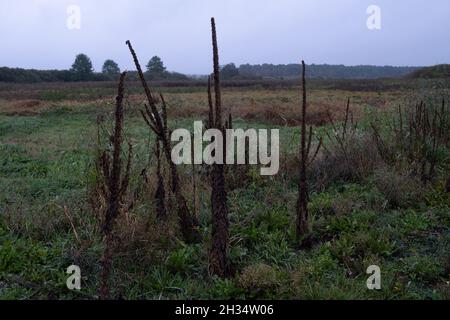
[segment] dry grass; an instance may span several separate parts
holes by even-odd
[[[301,118],[298,109],[298,103],[300,99],[300,89],[296,87],[285,89],[268,89],[262,90],[255,88],[250,87],[241,89],[229,88],[224,88],[222,94],[223,107],[226,115],[230,110],[235,118],[240,118],[246,121],[278,125],[299,126]],[[308,111],[307,123],[311,125],[322,125],[328,123],[327,112],[330,112],[335,121],[345,120],[345,102],[349,96],[352,102],[352,109],[356,120],[362,113],[362,107],[367,106],[383,108],[393,104],[401,98],[396,92],[389,92],[382,96],[374,92],[360,92],[356,95],[352,92],[336,90],[311,90]],[[92,106],[96,109],[110,109],[113,96],[106,96],[88,99],[84,98],[76,99],[63,99],[56,101],[51,101],[40,99],[30,99],[26,95],[10,99],[0,98],[0,114],[31,116],[63,107],[69,112],[86,111],[86,106]],[[206,119],[208,114],[208,104],[205,86],[205,92],[174,92],[166,93],[165,97],[168,107],[168,117],[173,118],[189,118]],[[125,102],[132,107],[128,109],[140,108],[147,101],[143,94],[130,93],[126,95]]]
[[[48,110],[52,105],[44,103],[38,100],[16,100],[18,101],[12,100],[13,101],[7,100],[0,100],[0,112],[7,115],[21,115],[28,116],[40,114],[42,112]]]
[[[223,95],[223,104],[226,113],[231,112],[235,118],[240,118],[246,121],[279,125],[298,126],[301,120],[301,115],[298,111],[298,103],[300,96],[296,88],[286,90],[274,90],[268,91],[248,90],[242,91],[224,90]],[[309,113],[307,119],[308,124],[321,125],[328,123],[327,112],[331,112],[335,120],[343,120],[345,113],[345,93],[336,92],[331,97],[327,95],[320,95],[309,102]],[[186,118],[184,117],[207,118],[208,112],[207,101],[204,94],[200,93],[185,93],[181,94],[172,94],[167,96],[168,106],[169,104],[168,114],[173,117]],[[361,114],[362,106],[358,104],[355,108],[355,117]]]

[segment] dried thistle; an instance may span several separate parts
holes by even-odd
[[[448,110],[446,110],[445,101],[443,100],[441,107],[437,107],[431,108],[422,101],[409,110],[405,113],[399,105],[397,115],[397,121],[394,119],[388,128],[390,132],[394,132],[394,139],[393,143],[389,141],[382,135],[380,127],[374,123],[371,123],[373,139],[381,157],[389,164],[395,165],[399,159],[406,159],[413,169],[413,173],[417,174],[421,179],[423,183],[427,183],[433,179],[436,173],[436,167],[438,163],[438,152],[440,146],[446,146],[448,137],[444,132],[449,132]]]
[[[305,74],[306,72],[306,67],[304,61],[302,61],[302,106],[301,113],[302,111],[301,131],[300,154],[300,174],[298,186],[298,197],[296,210],[297,214],[296,229],[296,234],[298,241],[309,234],[310,230],[309,220],[308,203],[309,200],[308,187],[306,176],[306,169],[314,160],[317,155],[322,144],[322,138],[320,138],[319,143],[312,157],[310,159],[311,143],[313,134],[312,127],[309,128],[308,141],[306,141],[307,129],[306,123],[307,107],[306,80]]]
[[[332,129],[331,132],[327,130],[325,133],[329,140],[332,145],[337,147],[340,151],[344,157],[345,165],[347,169],[347,172],[351,172],[352,165],[350,162],[350,143],[353,142],[355,134],[357,133],[358,123],[353,120],[353,114],[350,110],[350,99],[348,99],[346,105],[344,122],[342,124],[341,129],[336,125],[334,120],[329,112],[327,114],[328,119]],[[326,149],[325,145],[323,149]]]
[[[171,158],[171,148],[170,131],[167,124],[167,108],[166,103],[162,94],[160,94],[161,102],[161,115],[158,109],[157,102],[153,96],[144,76],[136,54],[130,42],[126,42],[131,53],[147,98],[148,105],[145,105],[145,109],[140,111],[146,123],[152,130],[162,144],[164,154],[170,167],[171,177],[171,191],[175,196],[177,204],[177,211],[179,219],[181,231],[186,242],[191,243],[199,242],[201,238],[198,228],[198,222],[195,216],[191,215],[187,205],[186,200],[182,193],[180,185],[180,181],[177,169]]]
[[[119,214],[122,202],[128,188],[131,167],[132,149],[131,143],[129,144],[128,151],[128,158],[125,171],[122,168],[122,164],[121,155],[123,138],[122,134],[123,130],[124,111],[123,107],[124,89],[124,83],[126,72],[123,72],[120,77],[118,88],[118,94],[116,98],[114,134],[111,138],[113,149],[111,158],[108,152],[104,151],[100,160],[103,173],[104,188],[105,192],[107,206],[104,219],[102,226],[102,231],[104,238],[105,248],[101,264],[102,266],[100,294],[100,298],[104,299],[108,299],[110,295],[109,287],[108,283],[112,267],[113,241],[114,236],[113,232],[114,223]]]
[[[210,263],[209,268],[210,274],[225,277],[232,275],[233,271],[228,257],[229,235],[229,226],[227,200],[227,195],[225,187],[224,164],[213,164],[211,175],[211,183],[212,189],[211,194],[212,216],[212,242],[209,257]],[[218,129],[225,133],[225,128],[222,122],[222,108],[221,99],[220,76],[219,60],[216,31],[215,22],[214,18],[211,18],[212,39],[214,71],[214,82],[215,104],[212,103],[211,86],[211,80],[208,81],[209,122],[209,127]]]
[[[161,171],[161,162],[160,145],[160,141],[158,140],[157,139],[156,144],[155,152],[157,160],[157,187],[155,192],[155,196],[157,216],[159,219],[164,220],[167,218],[167,213],[165,203],[165,193],[164,180]]]

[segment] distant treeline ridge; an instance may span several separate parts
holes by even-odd
[[[402,77],[421,68],[419,67],[405,67],[383,66],[375,66],[365,65],[355,66],[333,65],[324,64],[320,65],[313,64],[307,66],[308,73],[308,77],[312,78],[335,79],[365,79],[388,78],[395,78]],[[257,76],[265,78],[297,78],[301,73],[301,64],[282,64],[278,65],[268,64],[256,65],[244,64],[238,68],[240,76]]]
[[[368,66],[321,65],[312,64],[307,67],[309,78],[335,79],[366,79],[389,78],[397,78],[405,76],[421,68],[419,67]],[[112,74],[93,72],[81,79],[78,75],[71,70],[42,70],[0,67],[0,82],[25,83],[52,82],[100,81],[107,81],[116,80],[117,74]],[[271,64],[254,65],[246,64],[235,67],[234,64],[229,64],[224,67],[223,77],[229,80],[234,79],[238,80],[265,79],[289,79],[298,78],[301,71],[300,64],[275,65]],[[167,73],[167,79],[178,80],[190,80],[191,78],[179,73]],[[128,76],[137,79],[137,75],[132,72]]]

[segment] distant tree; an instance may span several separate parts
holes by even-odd
[[[114,61],[110,59],[107,59],[104,63],[102,69],[102,73],[109,75],[116,75],[120,73],[120,69],[117,63]]]
[[[222,67],[221,72],[222,78],[225,79],[231,79],[239,74],[239,71],[233,62]]]
[[[76,80],[88,80],[92,77],[93,73],[93,68],[92,63],[90,59],[87,55],[83,54],[78,54],[75,59],[74,63],[72,65],[71,71],[74,73]]]
[[[156,56],[155,56],[151,58],[151,59],[148,63],[146,67],[147,67],[147,72],[153,77],[160,77],[164,75],[166,71],[166,67],[164,66],[163,62],[160,57]]]

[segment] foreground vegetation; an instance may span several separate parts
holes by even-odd
[[[157,217],[155,195],[157,180],[154,147],[155,137],[139,114],[144,98],[136,88],[125,88],[125,140],[134,146],[126,211],[118,218],[115,243],[111,287],[112,297],[131,299],[227,299],[231,298],[322,299],[450,299],[450,194],[446,186],[450,164],[448,122],[441,122],[446,136],[432,155],[437,162],[434,176],[423,181],[415,171],[416,163],[407,160],[393,138],[392,119],[398,117],[397,105],[402,104],[404,113],[412,112],[418,102],[423,101],[430,110],[441,108],[443,98],[448,101],[448,82],[414,82],[414,91],[408,88],[411,82],[405,80],[405,87],[394,90],[381,81],[363,90],[336,87],[314,87],[309,92],[308,124],[315,125],[315,133],[324,137],[324,147],[307,173],[310,186],[309,212],[313,231],[307,245],[299,249],[295,229],[295,205],[297,198],[300,95],[299,87],[272,88],[250,87],[224,89],[223,105],[231,108],[235,127],[279,128],[281,142],[280,173],[273,177],[260,177],[258,168],[239,168],[227,171],[230,258],[236,271],[234,276],[226,278],[211,276],[207,264],[210,247],[211,221],[209,176],[207,167],[195,166],[194,175],[191,167],[180,167],[182,191],[188,202],[189,209],[198,219],[202,243],[186,244],[179,229],[173,195],[167,198],[168,220],[162,221]],[[60,89],[30,90],[2,96],[0,107],[0,297],[4,299],[40,298],[92,299],[97,297],[101,274],[101,260],[104,250],[101,232],[101,209],[96,194],[99,178],[97,168],[98,150],[110,150],[109,139],[112,129],[114,90],[105,89],[101,98],[88,86],[80,85],[78,89],[68,88],[69,97]],[[170,128],[192,128],[193,120],[206,120],[208,109],[205,88],[165,88]],[[345,148],[335,141],[335,133],[340,134],[340,122],[345,121],[347,97],[351,100],[350,108],[359,126],[344,140]],[[83,278],[81,292],[66,289],[66,268],[73,264],[80,266]],[[366,267],[379,264],[382,274],[382,289],[373,291],[366,288]],[[381,150],[374,139],[374,127],[378,133],[387,149]],[[169,176],[169,165],[162,161],[162,175]],[[394,160],[386,158],[382,150],[393,150]]]

